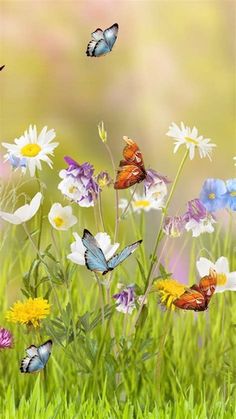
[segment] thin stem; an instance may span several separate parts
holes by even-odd
[[[48,274],[49,279],[55,296],[60,313],[62,313],[62,308],[56,292],[51,276],[53,276],[44,260],[43,259],[38,249],[31,236],[31,235],[28,230],[26,223],[23,223],[23,227],[27,236],[29,239],[39,259],[44,266]]]
[[[98,209],[99,213],[100,221],[103,231],[107,231],[105,229],[105,224],[103,214],[102,200],[101,191],[98,196]]]
[[[119,197],[118,190],[115,190],[115,208],[116,212],[115,219],[115,224],[114,239],[114,243],[117,239],[119,226],[120,217],[119,216]],[[116,176],[116,168],[112,153],[110,148],[108,144],[106,143],[104,143],[105,146],[110,158],[113,169],[113,173],[114,179]]]
[[[151,277],[154,265],[155,265],[156,261],[156,254],[158,247],[160,241],[161,241],[163,234],[163,223],[168,209],[173,195],[176,188],[177,183],[179,179],[185,163],[189,154],[189,153],[188,149],[186,151],[181,162],[173,183],[170,192],[164,209],[162,215],[159,229],[154,247],[154,248],[151,259],[150,266],[147,277],[147,287],[141,302],[140,305],[132,330],[136,325],[138,321],[140,315],[145,301],[150,290],[153,282],[153,278]]]
[[[124,210],[120,216],[119,220],[120,220],[124,217],[130,206],[134,196],[137,188],[137,184],[136,184],[133,190],[129,200]]]
[[[104,309],[104,299],[102,285],[97,274],[94,271],[94,275],[98,284],[99,290],[99,301],[101,309],[102,319],[102,323],[103,325],[105,320]]]

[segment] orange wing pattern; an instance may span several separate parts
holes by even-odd
[[[197,311],[205,311],[208,307],[211,298],[215,291],[216,286],[217,282],[217,278],[216,274],[214,270],[210,270],[209,275],[204,277],[200,280],[199,285],[195,284],[191,287],[186,289],[183,295],[182,295],[173,302],[175,306],[181,309]]]
[[[124,148],[123,153],[124,160],[121,160],[120,163],[116,179],[114,186],[115,189],[125,189],[136,184],[144,180],[146,176],[146,173],[143,161],[142,155],[136,143],[131,139],[127,137],[123,137],[127,144]]]

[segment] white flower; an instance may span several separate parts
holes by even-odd
[[[0,217],[4,220],[16,225],[18,225],[26,222],[33,218],[34,216],[37,212],[40,206],[42,198],[42,195],[39,191],[33,198],[29,204],[26,204],[17,209],[14,213],[9,213],[1,211],[0,212]]]
[[[208,233],[212,233],[214,230],[214,228],[212,224],[217,223],[211,215],[209,215],[205,218],[201,219],[198,221],[192,218],[192,219],[185,224],[185,227],[187,231],[192,231],[192,237],[197,237],[201,234],[206,232]]]
[[[154,199],[152,194],[148,195],[140,195],[136,193],[134,194],[134,198],[132,201],[132,205],[133,211],[139,213],[143,210],[146,212],[150,211],[152,209],[160,210],[164,205],[163,199],[162,197],[158,199]]]
[[[181,121],[181,128],[177,126],[174,122],[169,128],[169,130],[166,135],[170,137],[174,138],[175,142],[174,153],[176,153],[180,146],[184,144],[189,151],[189,155],[191,160],[194,158],[195,152],[196,147],[199,152],[200,158],[208,157],[211,161],[212,148],[217,145],[210,143],[211,139],[206,139],[198,135],[198,131],[196,127],[191,128],[185,125]]]
[[[48,215],[48,218],[50,223],[54,228],[58,230],[65,231],[67,230],[77,223],[77,217],[75,217],[72,213],[72,208],[71,206],[67,206],[63,207],[60,203],[54,203],[52,206]]]
[[[121,198],[119,201],[119,205],[118,205],[120,209],[125,210],[128,204],[128,200],[124,198]]]
[[[229,267],[228,258],[222,256],[222,257],[218,258],[215,264],[206,258],[202,257],[196,262],[197,269],[199,274],[201,278],[209,274],[210,268],[214,269],[217,274],[217,284],[215,292],[220,293],[218,292],[231,291],[236,291],[236,272],[230,272]]]
[[[77,233],[73,233],[75,240],[71,245],[71,253],[67,257],[68,259],[77,264],[81,265],[85,265],[85,260],[84,256],[86,249],[83,244],[81,238]],[[102,232],[100,232],[95,235],[95,238],[99,246],[103,252],[106,259],[107,260],[109,260],[115,253],[119,246],[119,243],[111,244],[111,240],[110,236],[106,233]]]
[[[51,142],[56,136],[54,129],[47,131],[46,125],[42,130],[38,136],[36,126],[32,126],[30,125],[29,129],[25,131],[23,135],[19,138],[15,138],[15,144],[12,144],[3,142],[2,144],[7,150],[7,154],[4,156],[5,160],[18,159],[24,159],[26,166],[29,170],[31,176],[34,177],[36,169],[42,170],[41,161],[46,162],[52,169],[52,162],[48,155],[53,155],[53,151],[59,145],[56,142],[52,143]]]
[[[234,159],[232,160],[235,160],[235,167],[236,165],[236,156],[232,158]]]

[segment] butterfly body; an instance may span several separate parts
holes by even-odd
[[[2,65],[0,68],[0,71],[2,71],[5,66],[6,65]]]
[[[142,182],[146,178],[147,174],[145,169],[142,155],[136,142],[131,139],[127,137],[124,137],[126,144],[123,151],[123,155],[124,159],[120,161],[119,167],[116,179],[114,186],[115,189],[125,189],[136,184]]]
[[[89,231],[85,229],[82,238],[82,242],[86,249],[85,254],[85,261],[86,267],[90,270],[94,272],[98,272],[104,275],[111,271],[121,263],[135,251],[140,244],[141,244],[142,240],[140,240],[126,247],[119,253],[113,256],[108,260],[106,260],[105,256],[95,238]]]
[[[98,57],[103,56],[110,52],[111,52],[112,49],[117,38],[118,32],[118,27],[119,29],[117,22],[110,27],[103,31],[103,30],[99,28],[91,34],[92,38],[92,39],[88,44],[86,52],[87,56],[92,57]]]
[[[204,311],[207,309],[212,296],[214,294],[217,283],[216,275],[214,271],[210,271],[209,275],[204,277],[200,280],[199,285],[195,284],[189,288],[187,288],[183,295],[176,299],[173,304],[180,309],[197,311]]]
[[[26,349],[27,356],[21,361],[21,365],[20,370],[23,373],[32,373],[37,372],[43,369],[48,361],[49,358],[51,354],[52,342],[50,339],[43,344],[38,347],[34,345],[32,345]]]

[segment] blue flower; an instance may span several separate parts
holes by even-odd
[[[227,190],[224,196],[226,199],[226,206],[230,208],[231,210],[236,211],[236,178],[232,179],[230,179],[226,181],[226,186]]]
[[[214,212],[225,207],[226,205],[227,199],[225,195],[227,191],[225,183],[223,180],[219,179],[210,178],[205,181],[203,185],[202,189],[200,193],[200,200],[208,211],[210,212]]]

